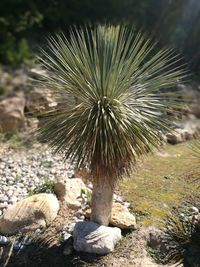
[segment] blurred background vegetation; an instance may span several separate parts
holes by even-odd
[[[158,40],[158,46],[168,46],[175,47],[183,56],[189,64],[192,71],[198,76],[200,73],[200,0],[100,0],[5,0],[0,0],[0,64],[9,65],[15,67],[22,63],[26,63],[33,59],[36,52],[38,53],[38,47],[45,43],[45,37],[56,32],[62,31],[67,32],[70,26],[75,25],[81,25],[88,23],[92,25],[96,23],[117,23],[121,22],[135,25],[136,29],[141,29],[150,36],[152,36]]]

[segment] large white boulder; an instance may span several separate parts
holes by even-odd
[[[26,232],[31,230],[35,230],[41,227],[45,227],[49,225],[53,221],[57,215],[59,208],[59,203],[56,197],[52,194],[41,193],[41,194],[34,195],[24,199],[11,206],[7,209],[3,215],[0,220],[0,234],[7,234],[11,235],[20,232]]]
[[[89,221],[84,221],[86,222],[80,222],[76,223],[73,234],[74,242],[74,248],[75,250],[89,253],[93,253],[103,255],[112,252],[116,244],[120,241],[121,237],[121,230],[118,228],[114,227],[101,226],[93,222]]]

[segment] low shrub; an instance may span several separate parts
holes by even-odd
[[[200,222],[196,215],[190,216],[183,216],[176,213],[168,217],[165,222],[166,228],[165,233],[165,237],[164,241],[166,245],[167,249],[165,256],[165,262],[170,263],[183,263],[184,267],[200,267],[200,253],[199,255],[200,247]]]

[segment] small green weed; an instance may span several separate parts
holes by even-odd
[[[87,202],[90,206],[92,199],[92,192],[86,189],[81,189],[81,195],[85,195],[87,199]]]
[[[33,190],[29,190],[28,195],[30,196],[41,193],[54,193],[54,186],[55,182],[50,180],[49,178],[45,178],[43,184],[42,184],[38,186],[34,189]]]
[[[6,142],[8,143],[10,148],[15,149],[19,148],[21,146],[22,142],[22,140],[21,139],[18,131],[13,131],[15,132],[0,133],[0,143],[4,143]]]
[[[6,91],[5,87],[1,86],[0,87],[0,96],[4,95]]]
[[[32,137],[29,133],[27,136],[26,132],[17,130],[13,131],[7,132],[6,133],[2,132],[0,132],[0,144],[6,144],[6,146],[14,150],[24,148],[31,148],[33,144],[37,142],[35,135],[32,134]],[[50,168],[50,162],[46,161],[42,162],[41,161],[41,166],[43,163],[44,167],[46,167],[45,164]]]
[[[148,211],[148,210],[139,211],[135,210],[134,209],[133,207],[129,207],[129,212],[135,216],[137,222],[141,221],[145,218],[151,215],[150,214]]]

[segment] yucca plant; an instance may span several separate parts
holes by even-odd
[[[196,267],[200,266],[200,258],[199,254],[200,246],[200,225],[198,220],[194,220],[190,217],[185,216],[185,219],[181,218],[178,213],[175,213],[170,216],[168,216],[165,222],[166,227],[165,231],[165,235],[164,242],[167,249],[165,253],[165,263],[174,263],[178,264],[183,263],[184,267]]]
[[[99,224],[108,225],[110,220],[112,208],[113,192],[116,182],[124,173],[129,173],[136,161],[137,157],[152,150],[160,145],[162,138],[161,128],[169,130],[170,120],[168,114],[174,115],[174,110],[178,101],[167,96],[166,90],[175,86],[177,82],[185,76],[185,72],[178,66],[179,60],[172,50],[166,49],[154,53],[155,44],[150,40],[146,40],[141,33],[137,34],[125,26],[98,26],[94,29],[88,28],[77,29],[73,28],[70,33],[70,37],[66,38],[63,34],[48,38],[48,48],[40,59],[43,68],[47,70],[48,75],[41,75],[41,84],[52,89],[63,104],[56,111],[46,114],[40,129],[40,136],[53,147],[55,152],[64,154],[64,158],[69,158],[77,163],[77,168],[87,166],[93,179],[93,190],[91,219]],[[67,106],[69,96],[77,98],[77,104],[69,110]]]

